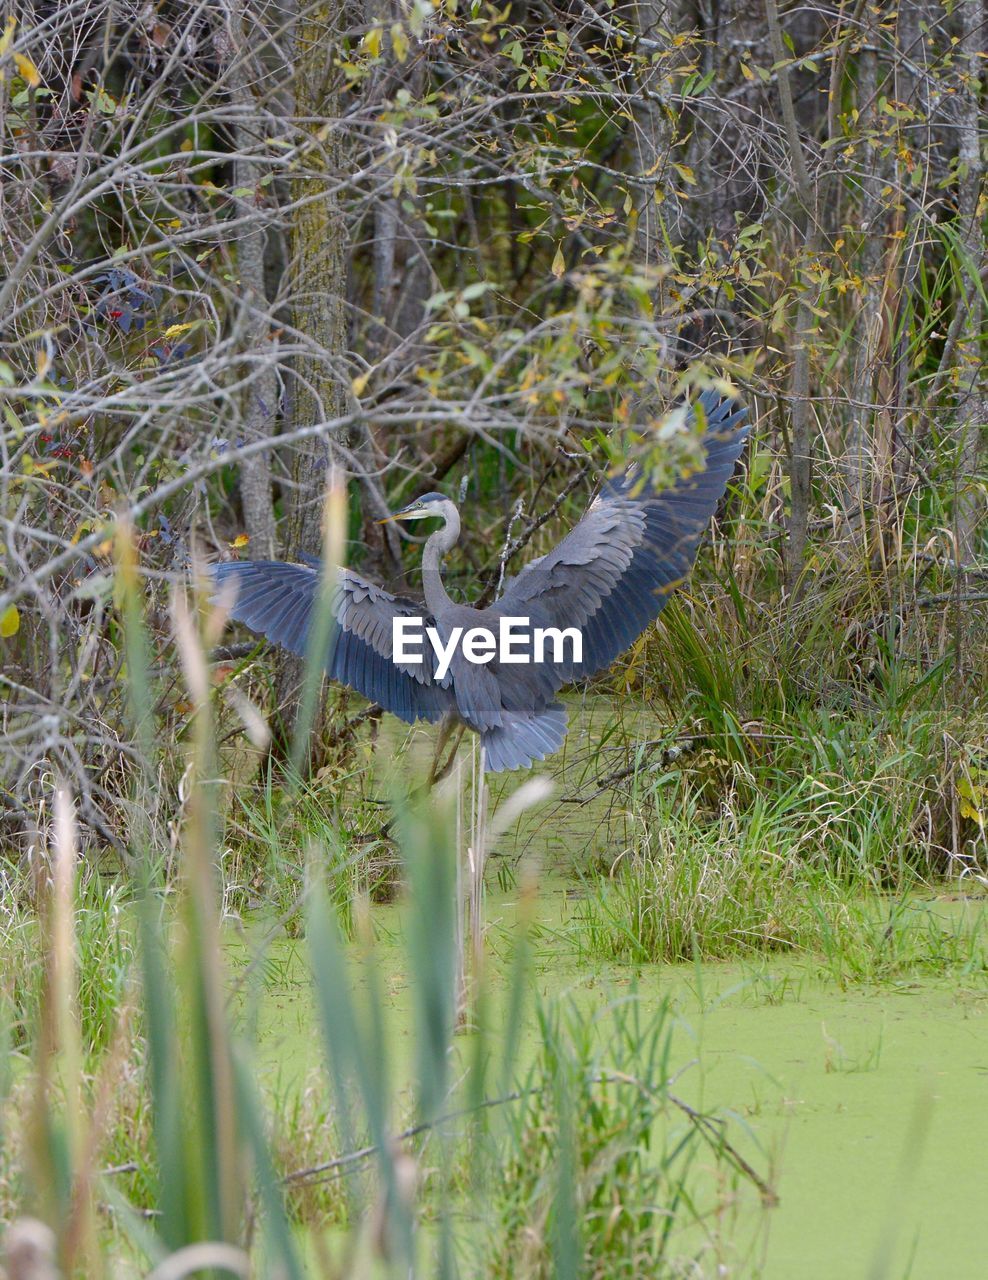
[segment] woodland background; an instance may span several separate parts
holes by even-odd
[[[577,510],[606,459],[605,436],[627,451],[629,424],[644,436],[686,384],[718,377],[738,389],[756,425],[743,495],[725,510],[735,580],[792,635],[823,609],[851,665],[924,630],[939,655],[950,636],[958,680],[965,672],[964,635],[984,620],[985,457],[984,14],[981,3],[777,7],[752,5],[398,5],[88,4],[8,6],[2,56],[0,383],[3,405],[4,806],[20,822],[52,769],[74,780],[87,822],[114,829],[113,763],[125,758],[107,548],[108,524],[123,515],[138,532],[140,569],[152,589],[188,569],[195,529],[211,553],[290,557],[319,549],[322,493],[331,461],[351,475],[351,529],[358,568],[394,582],[407,570],[396,535],[373,526],[392,504],[442,483],[468,504],[465,576],[485,581],[505,521],[518,555],[549,507]],[[273,672],[284,706],[291,673]]]
[[[637,938],[638,959],[717,955],[766,940],[765,918],[800,946],[805,867],[881,891],[951,878],[983,883],[988,802],[988,468],[986,351],[985,10],[982,0],[779,5],[778,0],[569,1],[377,0],[354,3],[66,2],[4,5],[0,44],[0,827],[9,910],[3,984],[17,1044],[62,988],[42,932],[57,925],[59,847],[79,870],[79,921],[98,921],[93,981],[114,930],[97,870],[125,893],[171,886],[186,843],[212,851],[221,903],[295,902],[299,852],[314,829],[349,848],[350,887],[369,883],[360,851],[390,844],[368,772],[379,718],[353,695],[329,689],[312,730],[306,780],[280,773],[298,699],[299,665],[243,636],[202,631],[208,669],[175,592],[201,556],[295,557],[320,550],[324,489],[333,468],[348,476],[350,562],[370,578],[414,588],[416,545],[375,520],[419,493],[440,487],[462,502],[465,530],[450,581],[469,600],[552,543],[611,464],[635,454],[670,476],[697,456],[692,436],[663,430],[666,411],[692,387],[731,388],[749,408],[753,435],[688,590],[595,690],[617,709],[645,706],[666,728],[588,749],[582,795],[615,795],[646,834],[676,820],[721,878],[705,920],[687,882],[651,884],[684,927]],[[62,1177],[46,1206],[66,1271],[95,1256],[87,1205],[99,1142],[71,1134],[50,1147]],[[128,984],[119,976],[79,992],[83,1060],[145,1035],[117,1019]],[[192,1144],[181,1186],[223,1184],[208,1224],[170,1208],[171,1241],[240,1238],[222,1176]],[[737,850],[753,806],[770,806],[783,880],[751,887]],[[237,785],[208,823],[195,807],[217,761]],[[679,790],[667,809],[626,789],[664,769]],[[147,1139],[128,1195],[158,1209]],[[214,1008],[176,961],[193,1007]],[[12,1172],[5,1203],[12,1215],[25,1200]],[[193,902],[212,902],[192,858]],[[261,857],[258,822],[281,833]]]

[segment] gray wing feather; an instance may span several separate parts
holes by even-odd
[[[555,549],[510,580],[497,606],[501,611],[532,617],[533,625],[576,626],[583,631],[583,663],[578,667],[560,664],[551,670],[556,689],[571,679],[593,674],[608,667],[660,613],[669,595],[689,574],[701,537],[727,486],[747,435],[746,410],[712,392],[703,392],[698,401],[707,422],[704,437],[706,460],[702,471],[658,492],[637,482],[630,473],[607,482],[583,518]]]
[[[392,626],[395,616],[420,617],[425,613],[424,605],[409,598],[393,595],[349,570],[341,568],[331,602],[335,622],[325,663],[327,675],[353,688],[410,724],[419,719],[436,722],[452,707],[452,693],[434,681],[431,663],[398,664],[393,661]],[[312,566],[271,561],[239,561],[212,565],[211,572],[219,590],[232,581],[238,590],[231,611],[231,617],[292,652],[305,655],[320,584],[320,570]]]

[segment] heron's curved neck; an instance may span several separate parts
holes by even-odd
[[[443,558],[456,543],[460,533],[460,520],[458,511],[451,501],[443,502],[442,511],[445,521],[443,527],[432,534],[427,540],[423,553],[423,580],[425,600],[433,616],[452,603],[442,582],[441,573]]]

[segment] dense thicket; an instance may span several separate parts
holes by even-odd
[[[464,495],[468,516],[461,568],[468,591],[497,572],[501,521],[508,520],[518,553],[533,553],[556,526],[533,520],[560,495],[565,515],[614,453],[643,448],[656,469],[681,466],[692,444],[651,430],[686,384],[728,382],[749,405],[756,427],[743,478],[726,508],[709,644],[744,654],[749,687],[778,678],[783,706],[848,690],[843,706],[867,696],[876,672],[902,660],[918,681],[934,667],[951,707],[970,708],[984,655],[985,527],[984,9],[981,1],[754,7],[740,3],[395,3],[97,3],[9,4],[0,45],[0,399],[0,644],[4,708],[0,792],[8,834],[36,820],[55,774],[70,777],[96,842],[126,846],[124,805],[140,748],[125,713],[126,658],[114,594],[114,529],[132,527],[156,640],[156,747],[184,732],[165,617],[168,581],[188,572],[196,539],[209,555],[315,551],[328,466],[350,475],[352,554],[369,572],[398,580],[414,559],[372,523],[394,502],[442,484]],[[249,679],[269,713],[292,702],[294,673],[269,659]],[[166,752],[158,758],[162,831],[179,770]]]

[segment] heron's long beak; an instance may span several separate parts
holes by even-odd
[[[426,518],[434,514],[433,512],[419,508],[411,507],[407,507],[374,522],[379,525],[400,520]]]

